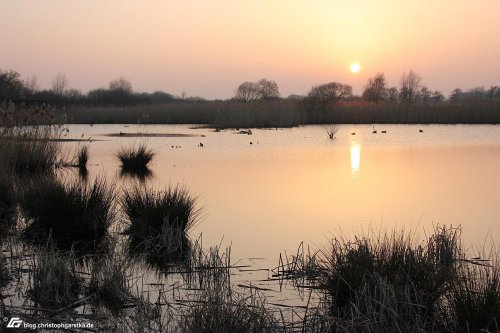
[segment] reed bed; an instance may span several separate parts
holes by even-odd
[[[8,129],[4,131],[3,135],[0,135],[0,153],[8,167],[10,169],[19,174],[30,174],[51,171],[56,167],[61,164],[60,145],[56,142],[52,140],[54,134],[52,128],[48,127],[35,127],[30,129],[14,128]]]
[[[51,177],[43,177],[27,184],[23,190],[21,206],[25,214],[31,222],[24,231],[24,235],[29,239],[45,243],[49,236],[62,248],[70,248],[77,245],[89,245],[98,246],[100,242],[104,240],[109,227],[115,217],[114,196],[114,187],[107,184],[105,180],[98,178],[91,184],[86,184],[79,181],[61,181]]]
[[[364,102],[348,101],[342,102],[326,110],[314,113],[305,106],[301,101],[286,99],[252,102],[224,101],[189,102],[183,102],[125,107],[72,107],[65,112],[72,123],[93,123],[116,124],[126,123],[133,124],[138,123],[161,124],[203,124],[215,128],[289,127],[307,124],[331,124],[333,119],[338,124],[433,124],[500,124],[499,101],[492,101],[460,103],[448,101],[441,103],[392,103],[388,102],[376,104]]]

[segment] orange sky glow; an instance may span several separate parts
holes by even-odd
[[[498,19],[500,1],[480,0],[400,1],[348,1],[320,0],[304,1],[282,0],[271,1],[197,0],[176,1],[90,0],[56,1],[5,0],[0,4],[0,70],[14,69],[24,77],[36,75],[41,88],[49,88],[53,77],[65,72],[70,86],[85,92],[92,88],[105,87],[110,80],[122,76],[129,79],[137,92],[161,90],[177,95],[185,91],[188,96],[199,96],[211,99],[232,97],[237,86],[242,82],[268,78],[278,82],[282,96],[306,93],[315,84],[338,81],[352,85],[355,93],[360,93],[368,78],[379,72],[385,73],[389,86],[397,86],[403,72],[413,69],[423,77],[423,83],[432,90],[440,90],[447,96],[454,87],[465,89],[482,86],[500,85],[500,24]],[[349,70],[352,62],[361,64],[361,71],[355,75]]]

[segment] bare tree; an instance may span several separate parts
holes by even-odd
[[[235,99],[243,101],[251,101],[267,99],[276,98],[280,97],[279,89],[278,85],[276,81],[270,80],[264,78],[256,82],[243,82],[236,90],[235,95]]]
[[[459,88],[455,88],[451,93],[449,99],[454,102],[463,101],[464,99],[464,92]]]
[[[52,90],[55,94],[59,95],[63,95],[67,87],[68,83],[68,81],[65,74],[59,73],[52,81]]]
[[[277,85],[276,81],[270,80],[264,78],[264,79],[259,80],[257,83],[259,94],[259,98],[262,99],[279,98],[280,96],[278,84]]]
[[[259,89],[259,85],[257,83],[251,82],[246,81],[239,85],[239,86],[236,91],[235,98],[246,102],[258,100],[260,97]]]
[[[309,92],[307,96],[308,102],[314,107],[318,107],[323,110],[333,106],[339,101],[343,98],[352,97],[352,87],[348,85],[337,82],[330,82],[330,83],[314,86]]]
[[[39,87],[38,81],[36,76],[34,75],[30,76],[28,76],[23,82],[24,87],[27,94],[28,95],[32,95],[38,92],[40,88]]]
[[[472,101],[484,100],[488,98],[488,93],[485,89],[485,88],[481,86],[482,87],[475,87],[468,90],[467,89],[466,96],[467,100]]]
[[[432,93],[431,100],[435,103],[439,103],[443,102],[445,98],[443,94],[440,91],[436,90]]]
[[[496,86],[492,86],[488,89],[487,93],[488,99],[492,100],[497,97],[500,96],[500,87]]]
[[[362,95],[363,99],[371,102],[380,103],[388,98],[388,94],[385,77],[383,73],[378,73],[374,78],[370,78],[364,90]]]
[[[83,95],[81,91],[77,89],[73,88],[72,89],[68,89],[65,93],[66,96],[74,100],[78,99],[83,97]]]
[[[411,103],[415,102],[418,96],[419,92],[421,88],[422,77],[412,70],[407,73],[403,73],[400,84],[401,85],[400,90],[400,98],[402,102]]]
[[[389,87],[391,88],[387,89],[388,99],[389,102],[394,103],[398,102],[399,94],[397,87]]]
[[[431,100],[432,94],[432,93],[426,86],[422,86],[418,94],[418,99],[422,102],[426,104],[427,103]]]
[[[114,92],[118,92],[126,94],[131,94],[133,91],[131,82],[127,79],[123,77],[120,77],[109,82],[109,90]]]

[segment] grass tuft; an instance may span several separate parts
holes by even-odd
[[[447,282],[453,279],[456,273],[456,263],[461,257],[459,242],[460,229],[440,228],[438,227],[425,243],[418,244],[408,235],[403,232],[399,233],[372,235],[372,237],[356,237],[354,241],[334,239],[331,244],[331,248],[322,264],[323,275],[320,280],[332,297],[334,311],[343,311],[344,307],[350,305],[357,296],[358,291],[365,285],[368,278],[376,275],[386,280],[394,289],[397,294],[407,295],[408,290],[415,290],[413,302],[421,305],[424,312],[433,312],[438,301],[448,287]]]
[[[78,152],[77,157],[77,164],[76,164],[79,169],[85,169],[87,168],[87,164],[89,159],[89,155],[88,150],[89,152],[89,148],[87,145],[83,145]]]
[[[336,125],[330,124],[326,129],[327,134],[329,138],[330,139],[334,139],[339,127]]]
[[[16,189],[13,179],[14,175],[7,173],[0,168],[0,233],[0,238],[6,235],[10,228],[16,221],[16,203],[17,205]]]
[[[78,300],[82,288],[83,282],[76,270],[72,254],[68,258],[59,254],[52,248],[52,249],[38,251],[34,258],[33,271],[33,284],[30,293],[33,300],[37,305],[44,307],[58,307],[71,304]]]
[[[171,187],[164,191],[157,191],[138,186],[125,190],[122,200],[123,209],[129,220],[126,232],[130,237],[129,243],[133,249],[145,251],[152,255],[153,261],[166,264],[170,261],[174,262],[184,258],[190,247],[187,232],[197,223],[200,212],[196,207],[196,199],[184,188],[179,186]]]
[[[494,259],[491,265],[482,263],[468,263],[460,267],[459,277],[454,283],[450,284],[450,290],[444,299],[442,320],[444,321],[443,330],[449,332],[500,332],[500,265],[498,254]]]
[[[75,245],[87,245],[92,244],[96,246],[106,237],[108,228],[114,217],[114,187],[110,186],[102,179],[96,179],[93,184],[86,184],[79,181],[60,181],[50,177],[44,177],[38,180],[33,181],[25,188],[21,202],[22,209],[32,222],[25,230],[25,235],[29,239],[38,240],[44,243],[50,235],[59,248],[70,248]]]
[[[113,255],[109,255],[99,260],[95,261],[93,267],[91,275],[91,280],[88,293],[96,295],[96,300],[114,313],[117,313],[123,309],[127,303],[131,302],[133,298],[131,295],[129,284],[129,277],[127,273],[128,266],[126,260],[123,256]]]
[[[118,150],[117,156],[121,163],[122,170],[126,173],[142,173],[148,169],[148,165],[156,154],[150,149],[149,149],[145,143],[141,143],[138,147],[133,146],[127,148],[123,147]]]
[[[273,313],[266,309],[264,303],[255,293],[248,296],[237,294],[231,291],[223,290],[205,290],[202,299],[202,303],[191,307],[183,317],[183,321],[181,325],[181,332],[191,332],[208,333],[212,332],[225,333],[239,332],[244,333],[274,332],[283,331]]]

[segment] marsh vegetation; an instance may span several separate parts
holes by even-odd
[[[0,310],[3,317],[19,317],[28,322],[75,320],[95,324],[100,331],[210,332],[412,332],[477,332],[481,330],[498,331],[500,318],[500,270],[497,248],[477,254],[462,245],[460,228],[438,226],[425,237],[418,237],[414,231],[394,230],[377,230],[348,237],[334,237],[331,242],[315,248],[302,245],[295,255],[280,255],[276,268],[262,281],[238,281],[238,275],[253,269],[233,258],[231,247],[203,246],[202,237],[193,237],[194,228],[204,215],[198,197],[182,184],[156,188],[144,181],[115,185],[103,176],[93,175],[84,181],[66,172],[65,166],[86,166],[90,157],[87,146],[81,147],[72,159],[68,159],[54,135],[60,135],[61,129],[41,127],[3,127],[1,150],[7,153],[0,163],[0,216],[2,227],[0,265]],[[155,155],[146,143],[122,151],[133,160],[134,170],[146,167]],[[279,303],[271,292],[274,285],[279,289],[289,283],[305,302],[295,306]],[[329,131],[335,134],[337,128],[332,126]]]

